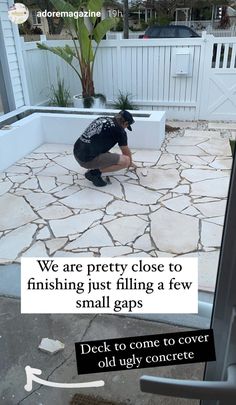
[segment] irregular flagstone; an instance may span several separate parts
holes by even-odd
[[[54,160],[58,165],[62,166],[67,169],[71,171],[80,172],[85,172],[85,169],[82,169],[79,165],[78,163],[73,156],[69,155],[65,156],[62,156],[54,158]]]
[[[184,253],[195,250],[197,249],[199,236],[199,220],[193,217],[175,212],[169,210],[165,208],[161,208],[161,209],[155,212],[150,215],[151,225],[151,235],[158,249],[159,250],[174,253]]]
[[[202,143],[199,146],[202,150],[212,155],[224,156],[231,156],[232,154],[228,140],[222,139],[212,139],[204,143]]]
[[[56,176],[56,180],[58,184],[62,183],[63,184],[73,185],[74,183],[73,177],[70,175],[64,175],[60,176]]]
[[[55,238],[47,241],[45,241],[45,243],[48,249],[49,249],[49,253],[52,254],[54,253],[66,244],[68,240],[67,238]]]
[[[223,158],[221,159],[215,159],[211,164],[210,162],[209,166],[215,169],[231,169],[232,165],[232,158],[227,158],[223,159]]]
[[[218,217],[206,218],[206,221],[209,222],[210,222],[223,226],[225,218],[225,216],[220,216]]]
[[[102,192],[109,195],[110,194],[115,197],[119,198],[123,198],[124,197],[120,182],[112,176],[109,176],[111,183],[106,186],[102,188]],[[92,184],[92,183],[85,179],[86,180],[79,181],[78,184],[83,187],[97,191],[98,191],[98,188]],[[104,174],[104,176],[103,175],[105,181],[106,179]]]
[[[93,257],[94,255],[94,253],[92,252],[75,252],[77,253],[71,252],[60,251],[62,250],[58,251],[52,256],[55,257],[76,257],[74,258],[81,257]]]
[[[191,165],[206,165],[205,160],[204,162],[203,157],[201,158],[197,156],[180,156],[180,159],[179,157],[180,162],[184,162]]]
[[[6,260],[11,259],[13,262],[21,252],[25,249],[31,245],[34,235],[38,227],[34,224],[27,224],[16,229],[8,233],[0,239],[0,257],[2,264],[6,258]]]
[[[183,210],[190,205],[191,205],[191,201],[189,197],[187,196],[180,196],[164,201],[163,203],[166,207],[170,209],[178,212]]]
[[[193,199],[194,203],[195,204],[200,203],[204,203],[205,201],[205,203],[217,201],[222,201],[218,198],[210,197],[198,197],[200,198],[195,198]]]
[[[201,156],[201,159],[208,163],[211,163],[215,158],[215,156],[211,156],[207,155],[209,156]]]
[[[24,182],[28,179],[29,179],[29,176],[24,174],[22,175],[14,175],[8,174],[8,177],[12,183],[16,183],[20,184]]]
[[[182,177],[183,177],[192,182],[196,182],[204,180],[217,178],[228,177],[227,174],[224,173],[220,171],[220,172],[214,170],[200,169],[184,169],[186,170],[182,170]]]
[[[207,180],[201,181],[202,182],[193,183],[191,187],[191,194],[195,196],[199,196],[199,195],[203,196],[216,197],[221,197],[225,198],[227,196],[229,184],[229,178],[227,177],[223,177],[223,178]]]
[[[65,250],[72,250],[77,248],[90,247],[98,247],[109,246],[113,246],[113,242],[108,233],[101,224],[88,230],[80,237],[67,245],[66,244]]]
[[[156,203],[159,198],[161,197],[161,194],[155,191],[146,189],[145,187],[140,186],[133,184],[127,183],[122,185],[124,186],[126,200],[132,202],[139,204],[143,204],[145,205],[152,204]]]
[[[152,255],[145,252],[136,252],[134,253],[133,253],[125,255],[125,257],[135,257],[133,258],[138,257],[149,257]]]
[[[192,207],[189,207],[182,211],[183,214],[192,215],[190,216],[195,216],[199,214],[199,212],[194,206],[190,206]]]
[[[171,154],[163,153],[160,158],[158,162],[158,166],[162,166],[171,164],[175,164],[176,162],[175,156],[174,156]]]
[[[135,152],[134,152],[132,156],[132,159],[135,161],[148,162],[156,163],[160,157],[161,153],[159,150],[139,150]]]
[[[101,222],[101,223],[105,223],[115,219],[118,217],[115,215],[109,215],[105,214]]]
[[[1,214],[0,219],[0,230],[13,229],[28,223],[38,218],[29,205],[24,199],[23,197],[16,196],[12,194],[6,194],[0,197],[0,210]]]
[[[36,178],[32,178],[27,180],[22,184],[21,183],[21,187],[27,189],[37,189],[38,187],[38,183]]]
[[[109,232],[112,236],[113,240],[120,242],[123,245],[129,242],[133,242],[134,239],[143,234],[147,226],[147,222],[135,216],[130,216],[128,217],[122,217],[108,223],[104,224],[105,227]]]
[[[45,155],[43,159],[32,160],[31,159],[28,163],[29,166],[33,168],[39,168],[43,167],[42,168],[46,167],[49,163],[48,159],[45,159]]]
[[[43,153],[41,153],[37,152],[37,149],[35,150],[31,153],[27,155],[27,159],[30,161],[31,160],[35,161],[33,160],[41,160],[46,158],[46,155]],[[48,164],[48,159],[47,162]]]
[[[202,220],[201,237],[201,242],[204,247],[220,247],[221,243],[222,233],[223,229],[222,226],[212,223]]]
[[[137,204],[120,200],[116,200],[109,204],[106,209],[106,213],[110,215],[116,215],[120,213],[121,214],[126,215],[141,214],[145,214],[149,212],[149,208],[146,206],[141,206]]]
[[[72,215],[73,214],[70,209],[66,207],[63,205],[58,205],[54,204],[38,211],[38,213],[42,218],[47,219],[56,219],[65,218]]]
[[[67,169],[63,167],[53,163],[49,166],[48,166],[44,169],[39,171],[38,174],[39,175],[41,176],[54,177],[61,175],[68,175],[69,173]]]
[[[174,163],[176,164],[165,165],[161,167],[166,170],[167,169],[178,169],[180,167],[180,163]],[[186,167],[190,167],[189,165],[185,165]]]
[[[233,123],[221,122],[209,122],[208,124],[208,128],[211,129],[236,129],[236,123],[232,122]]]
[[[71,208],[84,208],[88,209],[105,208],[106,206],[113,198],[112,196],[106,193],[101,192],[101,191],[90,189],[85,189],[76,193],[61,200],[62,203],[70,207]]]
[[[37,241],[39,242],[34,243],[31,247],[22,254],[22,257],[48,257],[48,253],[47,252],[44,243],[41,241]]]
[[[66,236],[72,234],[84,232],[87,228],[88,229],[91,224],[97,220],[102,218],[104,212],[100,211],[93,211],[95,212],[90,212],[82,214],[74,215],[68,218],[62,219],[53,220],[49,221],[49,223],[55,237],[59,237]]]
[[[57,152],[59,153],[63,153],[68,152],[72,154],[73,150],[73,145],[68,145],[56,143],[55,144],[45,143],[35,150],[34,149],[34,153],[51,153],[55,154]]]
[[[195,204],[195,206],[203,215],[207,217],[222,216],[225,214],[226,206],[226,200],[222,200],[220,201],[204,203],[201,203]]]
[[[73,186],[69,186],[65,188],[61,191],[57,192],[54,191],[56,190],[52,190],[53,195],[55,195],[57,197],[61,198],[65,197],[70,196],[75,193],[78,192],[78,186],[75,186],[71,185]]]
[[[133,246],[134,248],[143,250],[144,251],[150,251],[154,247],[149,235],[150,234],[145,234],[141,236],[135,241],[135,242]]]
[[[197,146],[170,146],[172,145],[166,147],[167,152],[180,155],[187,155],[187,156],[192,155],[199,156],[208,154],[202,149],[201,149]]]
[[[12,188],[13,184],[9,181],[3,181],[5,182],[1,182],[0,185],[0,196],[6,193]]]
[[[57,194],[56,193],[61,191],[65,189],[67,186],[67,184],[63,184],[63,185],[56,186],[55,189],[54,187],[52,191],[51,189],[51,193],[53,194]]]
[[[41,188],[44,192],[48,192],[57,187],[54,177],[42,176],[37,176]]]
[[[111,184],[108,184],[105,188],[104,186],[103,192],[110,194],[118,198],[124,198],[123,190],[122,190],[120,182],[118,180],[111,177]]]
[[[50,194],[39,192],[31,192],[25,195],[25,199],[30,203],[30,205],[34,207],[34,209],[39,210],[37,209],[43,208],[57,200]]]
[[[157,168],[159,169],[150,169],[149,168],[147,177],[140,178],[140,184],[143,186],[158,190],[161,189],[167,189],[176,187],[181,179],[178,170],[174,169],[161,169]]]
[[[126,176],[129,180],[130,179],[138,180],[139,176],[137,174],[138,170],[141,170],[138,168],[137,167],[136,171],[135,173],[132,169],[131,171],[132,167],[129,171],[127,168]],[[122,181],[121,179],[118,180]]]
[[[36,237],[36,240],[41,240],[48,239],[52,236],[51,235],[49,231],[48,227],[45,227],[41,229],[38,233]]]
[[[193,146],[195,146],[202,142],[206,141],[208,138],[207,136],[197,137],[197,139],[195,135],[194,136],[190,136],[186,138],[185,136],[183,137],[178,137],[180,136],[170,139],[170,141],[168,142],[168,146],[173,145]],[[196,131],[192,131],[193,133],[198,132]]]
[[[169,119],[166,123],[171,126],[173,127],[188,128],[197,128],[197,122],[195,121],[169,121]]]
[[[171,253],[161,251],[157,250],[155,250],[157,257],[160,257],[158,258],[163,257],[163,258],[166,257],[175,257],[175,255]]]
[[[159,203],[170,199],[173,198],[173,193],[169,193],[171,192],[164,194],[164,196],[160,198],[158,202],[159,202]]]
[[[220,131],[213,131],[195,130],[191,130],[187,129],[189,130],[185,130],[184,136],[187,137],[196,137],[213,138],[220,138]]]
[[[13,165],[9,167],[8,167],[7,171],[8,173],[23,174],[28,174],[30,172],[30,168],[26,166]]]
[[[132,250],[130,247],[126,246],[113,246],[109,247],[105,247],[100,249],[100,253],[101,257],[117,257],[122,256],[128,253],[132,252]]]
[[[119,174],[121,172],[115,172],[117,173],[113,173],[113,178],[114,178],[123,183],[123,182],[128,180],[130,177],[126,174],[127,175]]]
[[[175,187],[173,190],[173,192],[183,194],[189,194],[190,188],[190,186],[188,185],[182,185]]]

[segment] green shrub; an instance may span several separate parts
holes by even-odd
[[[125,94],[120,91],[119,90],[119,95],[118,95],[116,100],[114,102],[114,106],[116,109],[125,110],[132,110],[136,109],[136,108],[132,102],[129,98],[132,95],[129,93],[125,93]]]
[[[58,106],[63,107],[67,107],[70,105],[71,99],[70,93],[68,89],[65,86],[64,79],[61,79],[59,75],[59,72],[57,72],[57,84],[56,88],[53,84],[51,87],[51,92],[52,94],[50,98],[50,105]]]

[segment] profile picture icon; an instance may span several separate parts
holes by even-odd
[[[10,7],[8,11],[8,16],[10,20],[11,21],[16,24],[22,24],[28,19],[29,15],[29,11],[27,7],[24,4],[20,3],[16,3]]]

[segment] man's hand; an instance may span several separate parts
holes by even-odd
[[[133,162],[131,162],[131,166],[130,164],[129,169],[136,169],[139,167]]]

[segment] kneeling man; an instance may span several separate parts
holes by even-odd
[[[107,183],[102,177],[102,173],[112,172],[115,171],[130,167],[136,167],[132,160],[131,152],[128,146],[127,135],[125,129],[132,131],[131,125],[135,122],[132,116],[128,111],[124,110],[119,112],[114,118],[110,117],[99,117],[93,121],[75,143],[74,148],[74,157],[81,166],[89,170],[85,173],[85,177],[95,185],[95,186],[100,187],[107,185]],[[114,153],[109,152],[112,147],[117,144],[118,144],[121,150],[122,154]]]

